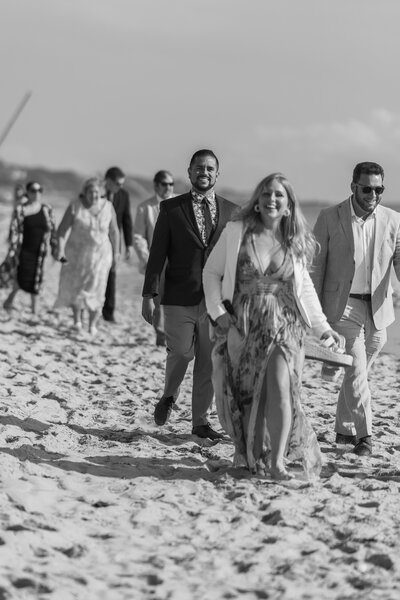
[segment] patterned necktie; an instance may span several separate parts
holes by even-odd
[[[209,205],[207,200],[205,196],[202,201],[202,210],[204,218],[205,230],[205,238],[208,244],[208,242],[210,237],[214,229],[211,214]]]

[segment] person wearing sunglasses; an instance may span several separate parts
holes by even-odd
[[[322,210],[315,225],[314,233],[321,249],[316,257],[311,275],[323,309],[331,326],[346,338],[346,352],[353,356],[353,365],[346,368],[338,399],[335,426],[337,444],[354,444],[354,453],[360,456],[372,455],[372,420],[371,397],[368,382],[368,371],[387,341],[386,329],[394,319],[391,282],[391,264],[400,281],[400,213],[380,205],[384,191],[384,170],[379,164],[372,162],[362,162],[355,165],[351,186],[351,196],[339,204]]]
[[[137,254],[139,262],[139,271],[142,275],[145,273],[156,222],[159,214],[161,202],[175,196],[174,191],[174,180],[172,174],[166,170],[159,170],[153,178],[154,194],[149,198],[138,205],[133,230],[133,245]],[[160,303],[161,293],[154,298],[155,306],[153,317],[153,325],[156,335],[156,346],[165,346],[164,317],[163,309]],[[161,288],[163,284],[163,278],[162,276]]]
[[[105,185],[107,198],[113,205],[116,215],[118,228],[120,236],[120,244],[122,244],[122,237],[125,244],[125,256],[126,260],[130,259],[132,252],[132,233],[133,233],[129,194],[127,190],[123,187],[125,182],[125,173],[118,167],[114,166],[109,168],[105,174]],[[110,270],[107,285],[104,305],[102,311],[103,319],[111,323],[117,322],[114,315],[116,302],[116,281],[117,267],[115,263]]]
[[[43,189],[38,181],[29,181],[26,186],[26,201],[16,203],[11,222],[9,236],[9,247],[7,256],[4,262],[0,267],[2,286],[12,285],[12,289],[2,306],[8,311],[12,310],[17,293],[22,290],[30,294],[31,300],[31,310],[34,315],[37,311],[37,299],[42,286],[44,263],[50,245],[53,256],[57,247],[55,224],[51,207],[42,201]]]

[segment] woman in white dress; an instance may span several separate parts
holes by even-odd
[[[105,196],[105,191],[102,181],[97,178],[91,178],[85,182],[82,192],[77,200],[73,201],[68,207],[58,229],[58,258],[63,264],[60,275],[59,289],[55,307],[71,307],[73,312],[74,328],[78,331],[82,329],[82,316],[85,308],[89,315],[89,332],[94,336],[97,332],[97,324],[104,301],[108,276],[111,266],[116,262],[119,249],[119,235],[114,208]]]

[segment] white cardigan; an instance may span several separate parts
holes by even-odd
[[[243,236],[244,227],[241,221],[228,222],[215,246],[209,256],[203,271],[203,284],[208,315],[214,320],[227,312],[221,301],[226,300],[232,301],[234,290],[238,256]],[[307,269],[301,261],[293,257],[294,277],[294,284],[293,289],[296,303],[300,313],[306,325],[313,329],[313,333],[319,337],[326,331],[331,329],[323,312],[317,295]]]

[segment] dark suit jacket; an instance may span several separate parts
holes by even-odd
[[[207,247],[203,243],[197,225],[193,209],[191,192],[160,202],[160,212],[155,228],[144,280],[143,296],[152,297],[159,294],[160,278],[165,262],[167,261],[165,276],[164,292],[161,299],[162,303],[167,305],[192,306],[199,304],[204,297],[202,282],[202,272],[206,259],[217,241],[226,223],[230,218],[236,205],[217,195],[216,199],[218,207],[218,221],[216,227]]]
[[[118,229],[123,232],[123,235],[126,247],[133,245],[133,228],[130,207],[130,201],[128,192],[122,188],[113,195],[113,205],[116,213]]]

